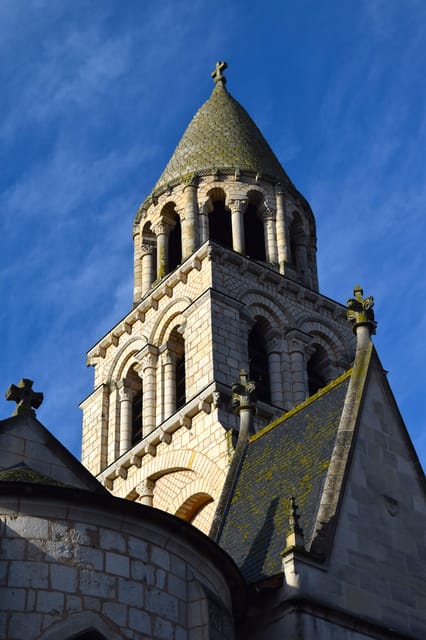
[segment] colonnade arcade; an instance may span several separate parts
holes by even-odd
[[[153,284],[172,271],[207,240],[212,240],[238,253],[271,265],[284,274],[293,268],[292,275],[305,285],[317,291],[315,228],[312,214],[279,190],[263,189],[249,185],[234,191],[225,183],[200,190],[195,178],[187,182],[181,194],[160,201],[154,200],[148,208],[141,210],[134,228],[135,254],[135,302],[141,299]]]
[[[342,350],[336,339],[318,332],[310,334],[300,329],[290,329],[284,334],[273,327],[267,318],[258,315],[247,323],[248,330],[246,339],[247,361],[250,379],[255,381],[258,401],[280,410],[288,410],[302,402],[340,374],[348,364],[342,360]],[[122,455],[185,405],[191,398],[187,397],[186,382],[184,326],[178,325],[171,330],[166,341],[159,348],[148,344],[141,351],[129,356],[120,380],[115,382],[119,400],[117,419],[118,450],[112,456]]]

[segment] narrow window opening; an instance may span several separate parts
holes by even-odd
[[[265,239],[264,230],[264,225],[262,220],[258,213],[257,207],[253,204],[249,202],[244,217],[244,224],[245,246],[246,255],[257,260],[266,261]]]
[[[175,380],[176,390],[176,408],[178,409],[185,405],[186,399],[185,371],[185,358],[184,353],[178,356],[176,363],[176,376]]]
[[[209,238],[228,248],[232,248],[233,245],[232,240],[232,225],[230,212],[226,209],[224,200],[218,200],[213,203],[213,209],[209,214]]]
[[[180,220],[178,216],[176,216],[174,228],[170,232],[168,240],[169,258],[169,272],[173,271],[177,266],[181,264],[182,260],[182,242],[181,225]]]
[[[314,352],[310,358],[307,364],[308,383],[309,395],[312,395],[325,386],[328,382],[328,360],[326,350],[319,345],[317,345]]]
[[[142,438],[142,421],[143,401],[143,397],[142,388],[135,393],[132,405],[132,446],[138,443]]]
[[[249,371],[250,379],[254,381],[256,385],[256,395],[259,400],[269,404],[271,400],[269,366],[266,341],[264,333],[265,328],[262,321],[257,321],[250,332],[248,340],[249,364]]]

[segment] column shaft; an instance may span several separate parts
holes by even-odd
[[[278,260],[280,273],[285,273],[285,263],[291,261],[288,225],[286,218],[286,214],[284,194],[277,190],[276,197],[277,210],[276,223],[277,240]]]
[[[281,357],[279,352],[273,351],[268,354],[268,360],[270,381],[271,399],[272,404],[283,408],[283,388],[281,372]]]
[[[120,432],[119,455],[121,455],[131,448],[132,440],[132,406],[133,394],[132,390],[122,387],[120,390]]]
[[[198,215],[197,186],[196,184],[189,184],[185,187],[184,194],[184,203],[185,201],[183,216],[181,216],[182,224],[182,260],[184,260],[192,254],[196,250],[197,244],[197,236],[196,223]]]

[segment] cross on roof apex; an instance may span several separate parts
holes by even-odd
[[[226,84],[226,78],[223,74],[222,72],[226,69],[228,65],[225,61],[217,61],[215,67],[214,71],[211,73],[211,77],[213,78],[215,83],[221,82],[223,85]]]
[[[32,391],[33,380],[22,378],[18,384],[18,385],[11,384],[5,394],[7,400],[14,401],[18,404],[12,416],[21,415],[35,415],[35,412],[32,407],[36,409],[40,406],[43,400],[43,393]]]

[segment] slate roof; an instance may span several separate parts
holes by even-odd
[[[323,486],[334,445],[350,377],[350,370],[306,401],[250,438],[240,472],[224,517],[224,525],[218,542],[233,558],[248,582],[254,583],[282,573],[281,554],[286,545],[286,533],[288,529],[289,498],[294,495],[299,506],[300,521],[307,543],[311,540]]]
[[[211,96],[198,111],[187,128],[155,187],[154,192],[159,190],[167,184],[196,173],[200,175],[209,171],[224,170],[234,172],[239,169],[273,177],[285,184],[290,182],[283,168],[253,120],[242,106],[232,97],[223,84],[219,82],[215,86]]]
[[[31,468],[24,463],[0,470],[0,482],[20,482],[53,486],[71,486],[58,481]]]

